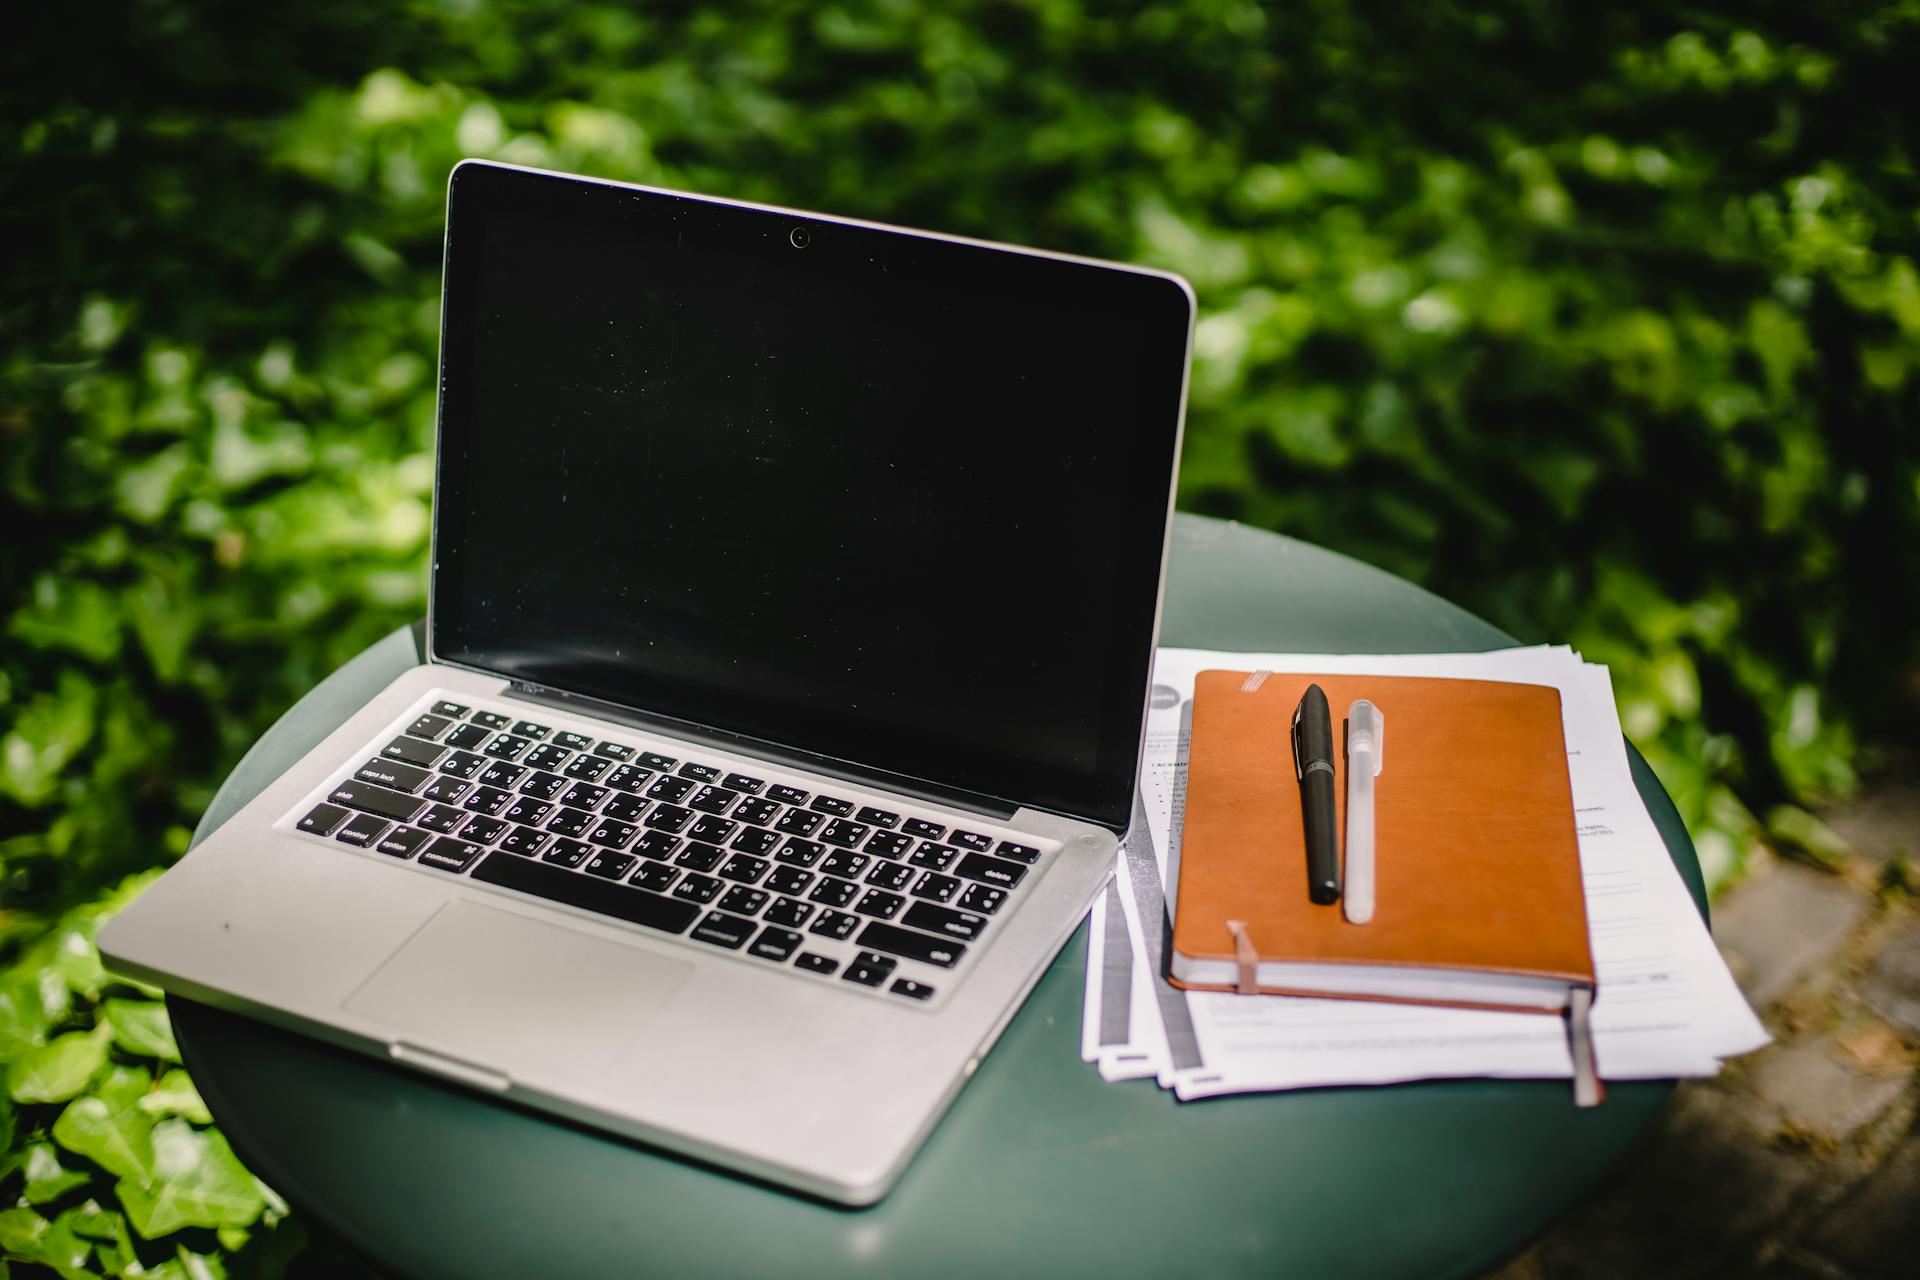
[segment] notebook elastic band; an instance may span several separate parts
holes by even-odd
[[[1585,986],[1572,989],[1568,1010],[1568,1034],[1574,1073],[1573,1080],[1575,1106],[1588,1109],[1598,1105],[1604,1100],[1604,1088],[1599,1078],[1591,1025],[1593,990]]]
[[[1259,957],[1252,943],[1244,921],[1228,920],[1226,925],[1234,940],[1237,975],[1236,990],[1241,994],[1258,994],[1257,970]]]

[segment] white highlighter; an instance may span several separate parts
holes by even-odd
[[[1347,715],[1347,781],[1343,909],[1346,920],[1355,924],[1366,924],[1372,919],[1375,907],[1375,778],[1382,770],[1384,715],[1368,700],[1357,700],[1350,705]]]

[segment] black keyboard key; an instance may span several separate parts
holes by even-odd
[[[463,810],[450,805],[434,805],[414,820],[415,824],[436,833],[450,833],[463,823],[468,816]]]
[[[700,912],[693,905],[630,887],[559,870],[544,863],[523,860],[494,852],[474,871],[474,879],[510,888],[673,934],[683,933]]]
[[[896,978],[888,989],[893,993],[915,1000],[928,1000],[934,993],[934,987],[906,978]]]
[[[603,819],[588,837],[589,842],[611,849],[622,849],[633,841],[638,829],[631,824]]]
[[[496,816],[514,800],[512,794],[492,787],[479,786],[463,801],[463,807],[470,811]]]
[[[864,883],[895,892],[904,891],[913,881],[916,876],[922,874],[911,867],[901,863],[884,861],[875,864],[866,877]]]
[[[656,830],[650,830],[643,833],[633,847],[632,851],[650,859],[663,860],[669,858],[680,845],[680,839],[674,835]]]
[[[770,865],[765,860],[741,853],[735,853],[729,857],[718,873],[724,878],[746,884],[755,884],[765,875]]]
[[[814,874],[791,866],[780,866],[775,868],[765,883],[765,887],[777,893],[791,895],[802,893],[814,880]]]
[[[767,922],[785,927],[800,928],[817,909],[811,905],[785,897],[776,899],[772,906],[768,908],[763,917]]]
[[[811,802],[809,808],[833,816],[845,816],[851,813],[855,807],[851,801],[818,794]]]
[[[462,838],[478,844],[491,844],[513,825],[497,818],[482,816],[472,817],[458,832]]]
[[[367,813],[358,813],[333,837],[338,841],[354,846],[363,848],[372,845],[392,824],[386,819]]]
[[[495,761],[489,765],[480,775],[478,780],[482,785],[505,789],[512,788],[528,771],[524,766]]]
[[[637,791],[653,776],[652,771],[629,764],[620,764],[605,780],[605,785],[618,790],[629,792]]]
[[[600,811],[603,816],[626,822],[636,822],[650,803],[643,798],[635,795],[623,793],[612,796]]]
[[[433,714],[451,719],[459,719],[464,717],[470,709],[467,705],[446,700],[442,700],[435,703],[432,708]]]
[[[493,712],[481,711],[475,713],[472,717],[472,722],[487,729],[493,730],[502,729],[510,723],[509,717]]]
[[[447,748],[402,735],[389,742],[380,753],[382,758],[429,769],[447,755]]]
[[[580,755],[575,757],[563,772],[567,777],[592,782],[596,781],[612,767],[612,762],[602,758],[589,755]]]
[[[871,860],[867,855],[837,849],[830,852],[819,868],[825,874],[853,879],[858,877],[865,869]]]
[[[922,874],[912,891],[913,896],[940,903],[950,902],[965,882],[952,877],[929,871]]]
[[[833,910],[825,910],[820,913],[809,932],[845,941],[861,923],[860,917]]]
[[[995,851],[998,856],[1013,859],[1029,865],[1035,864],[1039,860],[1040,852],[1037,848],[1009,841],[1002,841]]]
[[[586,751],[592,744],[593,739],[574,732],[560,732],[553,737],[552,742],[559,746],[572,751]]]
[[[906,834],[919,838],[939,840],[946,829],[943,827],[921,819],[907,819],[901,829]]]
[[[840,965],[837,960],[811,952],[802,952],[794,961],[795,968],[823,975],[832,975]]]
[[[907,860],[913,866],[928,870],[943,871],[951,864],[958,855],[958,850],[928,841],[923,843],[919,847]]]
[[[483,767],[487,762],[484,757],[469,752],[459,751],[449,756],[441,762],[439,767],[441,772],[462,779],[472,779]]]
[[[617,880],[624,879],[637,863],[637,859],[630,854],[622,853],[607,849],[596,853],[584,866],[586,873],[606,879]]]
[[[944,968],[953,968],[965,954],[967,948],[960,943],[930,936],[876,920],[866,924],[858,939],[858,945]]]
[[[818,838],[823,842],[850,849],[858,847],[861,842],[869,833],[871,829],[866,825],[836,818],[818,832]]]
[[[787,864],[803,867],[812,867],[820,858],[825,851],[825,847],[814,842],[797,838],[789,838],[776,856],[777,861]]]
[[[594,784],[581,782],[571,786],[560,802],[564,805],[591,811],[596,809],[605,800],[609,793],[608,789]]]
[[[455,778],[445,774],[440,774],[420,793],[423,798],[436,803],[449,804],[456,804],[475,784]]]
[[[374,845],[375,849],[381,853],[400,858],[409,858],[424,844],[432,838],[432,834],[421,829],[409,827],[396,827]]]
[[[776,784],[768,789],[766,796],[770,799],[786,805],[800,805],[806,803],[810,793],[790,786]]]
[[[876,988],[881,986],[896,966],[895,960],[865,952],[861,952],[842,975],[842,980]]]
[[[430,741],[436,740],[451,727],[453,722],[449,719],[428,713],[421,715],[404,730],[407,735]]]
[[[676,803],[685,797],[694,788],[695,783],[689,779],[667,776],[661,776],[644,792],[648,798]]]
[[[732,812],[732,817],[736,820],[756,826],[764,826],[779,810],[780,806],[770,800],[759,797],[752,797],[743,800]]]
[[[924,902],[917,902],[902,917],[900,923],[945,937],[966,941],[976,941],[989,923],[984,917]]]
[[[752,935],[755,927],[750,921],[743,920],[714,911],[709,913],[692,931],[690,936],[698,940],[729,949],[740,949]]]
[[[551,802],[541,801],[522,794],[502,815],[513,822],[537,827],[552,813],[555,807]]]
[[[565,837],[580,837],[594,822],[593,815],[579,810],[562,807],[546,824],[548,830]]]
[[[536,772],[520,785],[520,793],[542,800],[553,800],[567,784],[563,778],[556,774],[545,772]]]
[[[346,781],[335,787],[326,799],[332,804],[375,814],[390,820],[404,822],[412,820],[428,803],[422,798],[359,781]]]
[[[447,747],[462,750],[471,750],[480,746],[492,738],[494,731],[477,723],[466,723],[458,726],[442,740]]]
[[[797,950],[803,940],[801,935],[788,929],[770,926],[762,929],[748,949],[750,954],[777,962],[784,962]]]
[[[515,760],[532,745],[531,739],[506,733],[502,733],[495,736],[484,749],[485,754],[496,759]]]
[[[513,726],[514,733],[532,740],[540,740],[546,738],[551,731],[549,726],[523,720]]]
[[[888,920],[898,913],[906,900],[898,894],[875,888],[867,891],[855,906],[855,911],[861,914]]]
[[[481,846],[447,836],[441,836],[423,851],[417,860],[420,864],[455,873],[465,871],[482,852]]]
[[[721,770],[691,761],[680,766],[678,772],[681,776],[705,783],[717,782],[721,775]]]
[[[955,873],[965,878],[1003,888],[1016,887],[1024,877],[1027,869],[1023,865],[975,853],[968,853],[955,869]]]
[[[864,847],[865,851],[882,857],[896,859],[902,856],[913,846],[914,842],[912,838],[901,833],[886,831],[877,831],[867,842]]]
[[[624,762],[633,758],[634,748],[625,745],[609,742],[602,742],[594,748],[594,753],[616,761]]]
[[[725,857],[724,851],[715,846],[691,841],[675,860],[677,865],[704,872],[713,870]]]
[[[754,916],[767,904],[772,896],[762,890],[742,885],[736,885],[727,891],[717,905],[722,909],[739,915]]]
[[[528,826],[515,826],[500,843],[500,848],[522,856],[535,856],[553,838],[550,833],[540,831]]]
[[[730,848],[758,856],[767,856],[779,844],[780,836],[776,833],[762,828],[748,827],[740,830],[738,835],[731,841]]]
[[[739,793],[719,786],[709,784],[702,786],[687,802],[688,807],[710,814],[723,814],[740,798]],[[683,766],[683,772],[687,769],[695,766]]]
[[[710,814],[702,814],[685,833],[689,838],[715,844],[724,844],[737,828],[737,824],[729,820],[716,817]]]
[[[969,884],[958,905],[967,910],[988,914],[994,913],[1005,900],[1008,891],[986,884]]]
[[[702,903],[711,902],[722,890],[723,882],[703,874],[689,872],[679,882],[672,891],[676,898]]]
[[[674,758],[651,752],[642,752],[639,757],[639,762],[651,769],[664,772],[673,769],[676,763]]]
[[[555,841],[541,856],[541,861],[554,864],[571,869],[577,868],[588,858],[596,852],[593,847],[576,839],[562,838]]]
[[[655,806],[643,821],[648,828],[662,830],[672,833],[679,833],[692,821],[694,814],[689,810],[675,805],[662,803]]]
[[[874,827],[890,829],[896,826],[900,820],[899,814],[869,806],[862,806],[856,815],[859,821]]]
[[[765,785],[762,780],[738,773],[729,773],[722,780],[724,786],[733,790],[749,794],[757,794]]]
[[[630,879],[629,883],[652,892],[666,893],[680,873],[677,869],[660,862],[643,862]]]
[[[833,907],[845,907],[858,895],[858,887],[846,881],[830,878],[823,878],[808,895],[811,901]]]
[[[535,746],[526,754],[525,763],[531,768],[549,771],[558,771],[574,754],[566,749],[551,743],[542,743]]]
[[[972,832],[956,829],[948,836],[948,842],[973,851],[983,852],[990,848],[992,842],[990,837]]]
[[[419,792],[424,785],[437,776],[428,770],[394,761],[376,759],[367,761],[354,775],[357,780],[412,794]]]
[[[796,836],[810,836],[823,820],[822,815],[800,809],[788,809],[774,825],[774,829],[784,834]]]

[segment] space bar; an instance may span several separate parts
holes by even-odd
[[[688,901],[673,899],[500,852],[492,852],[471,872],[471,878],[671,933],[682,933],[702,913],[698,905]]]

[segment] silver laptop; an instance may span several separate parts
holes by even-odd
[[[448,202],[428,660],[395,680],[108,924],[98,942],[115,970],[481,1091],[851,1205],[883,1197],[1091,904],[1132,812],[1184,404],[1194,304],[1183,280],[1153,271],[808,213],[470,161],[453,171]]]

